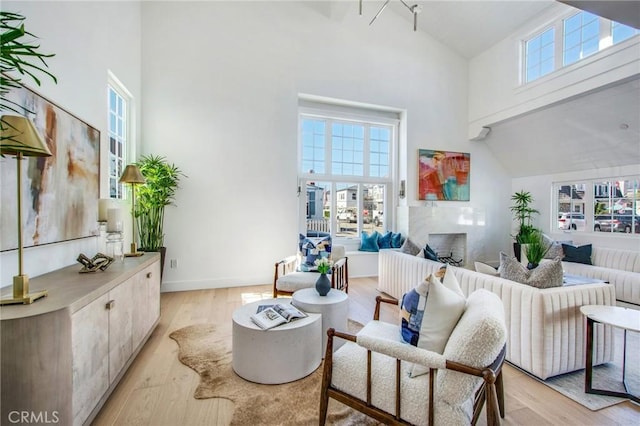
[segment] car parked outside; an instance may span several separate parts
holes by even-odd
[[[640,217],[628,215],[612,215],[614,217],[608,216],[607,219],[599,220],[597,226],[597,231],[607,232],[640,233]]]
[[[596,215],[594,218],[594,231],[599,232],[597,231],[601,231],[601,223],[605,223],[605,226],[607,226],[606,223],[607,221],[611,221],[612,217],[610,214],[608,215]]]
[[[585,218],[584,214],[580,213],[560,213],[558,219],[558,228],[562,230],[577,230],[581,231],[585,229]]]
[[[337,219],[340,221],[345,221],[351,223],[356,223],[357,221],[357,215],[355,211],[350,209],[346,209],[344,210],[338,211],[337,215]]]

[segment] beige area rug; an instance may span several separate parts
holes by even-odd
[[[532,377],[591,410],[596,411],[630,399],[584,393],[585,370],[578,371],[553,377],[543,381],[533,376]],[[592,387],[620,392],[625,392],[622,382],[623,330],[614,327],[614,358],[613,362],[593,367]],[[636,395],[640,394],[640,333],[627,332],[626,367],[625,377],[630,391]],[[505,388],[508,389],[508,383],[505,383]]]
[[[192,369],[200,375],[200,382],[194,394],[195,399],[222,398],[234,402],[234,410],[231,425],[318,425],[319,399],[323,364],[312,374],[298,381],[280,385],[263,385],[249,382],[237,376],[232,367],[231,341],[230,328],[224,329],[212,324],[197,324],[180,329],[171,333],[170,337],[178,343],[179,349],[178,357],[181,362]],[[328,424],[344,426],[349,425],[378,425],[372,419],[330,398]],[[354,332],[361,328],[360,324],[349,320],[349,331]]]

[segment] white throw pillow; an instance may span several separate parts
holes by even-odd
[[[452,332],[463,313],[466,305],[466,300],[451,268],[447,268],[442,284],[432,273],[428,279],[429,287],[417,346],[421,348],[442,354]],[[410,376],[415,377],[429,372],[428,368],[414,363]]]
[[[477,272],[494,276],[499,276],[499,273],[497,269],[490,265],[480,262],[474,262],[475,270]]]

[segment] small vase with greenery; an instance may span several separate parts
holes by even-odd
[[[510,208],[514,216],[514,220],[518,222],[518,233],[512,237],[515,239],[514,248],[514,253],[520,262],[520,245],[529,243],[532,235],[538,230],[532,225],[533,216],[539,214],[539,211],[531,207],[533,200],[532,195],[527,191],[522,190],[513,194],[511,198],[514,204]]]
[[[145,251],[161,251],[164,246],[164,211],[166,206],[173,205],[176,191],[179,187],[180,178],[185,176],[178,167],[167,162],[165,157],[150,155],[141,157],[136,164],[145,178],[146,183],[136,186],[136,199],[135,218],[136,216],[141,249]]]

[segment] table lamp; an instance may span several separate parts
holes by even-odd
[[[127,257],[131,257],[140,256],[144,254],[143,252],[138,252],[136,243],[135,218],[135,185],[138,184],[145,183],[145,179],[140,170],[137,166],[131,164],[127,165],[119,181],[121,183],[127,183],[131,184],[132,194],[132,223],[133,221],[132,230],[132,235],[131,252],[124,255]]]
[[[13,277],[13,298],[0,299],[0,305],[11,304],[30,304],[42,297],[47,296],[47,289],[32,293],[29,292],[29,280],[28,275],[23,273],[23,250],[22,227],[22,161],[24,157],[48,157],[52,155],[31,121],[27,117],[6,115],[1,118],[0,154],[14,156],[17,161],[17,201],[18,259],[18,275]]]

